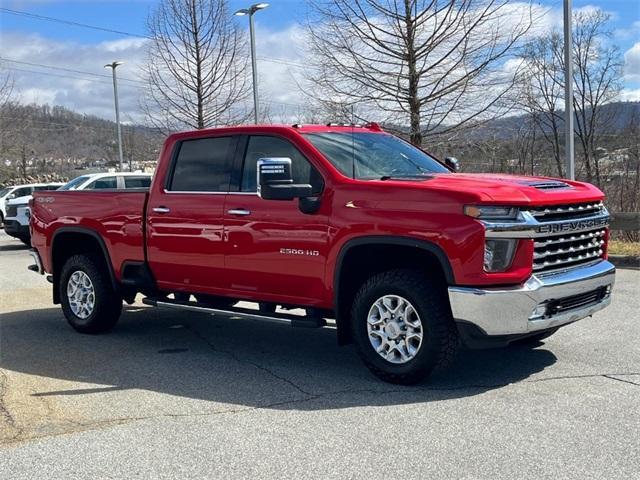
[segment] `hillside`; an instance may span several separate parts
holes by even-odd
[[[0,108],[0,176],[6,176],[17,170],[22,174],[49,173],[53,172],[66,176],[71,171],[90,165],[115,166],[118,158],[116,129],[115,122],[74,112],[62,107],[43,105],[25,105],[8,104]],[[125,161],[131,159],[136,163],[155,160],[164,136],[152,129],[143,126],[131,125],[123,125],[123,140]]]

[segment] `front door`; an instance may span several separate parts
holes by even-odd
[[[297,200],[287,201],[264,200],[257,195],[257,159],[269,157],[291,157],[294,182],[308,184],[314,186],[314,194],[320,195],[323,187],[322,177],[297,148],[286,139],[274,136],[260,135],[247,138],[241,169],[242,173],[239,191],[228,193],[225,208],[225,223],[229,242],[226,260],[226,271],[230,287],[238,297],[276,302],[311,304],[324,297],[323,282],[328,244],[328,219],[326,214],[305,214],[300,211]]]
[[[225,198],[228,191],[238,136],[220,136],[185,140],[177,145],[166,183],[161,192],[155,191],[151,194],[147,209],[148,261],[161,289],[173,291],[212,293],[222,293],[227,286],[224,270],[225,241],[223,219]]]

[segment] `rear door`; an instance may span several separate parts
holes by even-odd
[[[147,211],[147,244],[149,264],[161,288],[172,291],[219,293],[227,286],[224,270],[225,239],[223,225],[223,210],[232,172],[234,156],[238,138],[234,136],[217,136],[205,138],[189,139],[177,143],[173,153],[172,164],[161,192],[156,191],[150,196]]]
[[[328,217],[323,214],[305,214],[300,211],[297,200],[287,201],[264,200],[257,195],[256,173],[258,159],[269,157],[291,157],[294,183],[311,183],[315,194],[322,195],[323,180],[319,173],[294,145],[286,139],[277,136],[261,135],[244,138],[238,167],[241,172],[241,180],[234,191],[228,195],[225,208],[225,221],[229,244],[226,259],[226,273],[231,287],[237,297],[278,302],[311,304],[323,297],[323,279],[327,253],[328,237]]]

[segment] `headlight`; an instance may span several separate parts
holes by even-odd
[[[515,220],[518,215],[518,208],[514,207],[490,206],[485,206],[467,205],[464,209],[465,215],[475,218],[485,220]]]
[[[501,272],[507,270],[511,265],[515,250],[517,240],[513,239],[487,239],[485,243],[484,260],[484,269],[488,272]]]

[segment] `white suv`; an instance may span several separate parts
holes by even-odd
[[[6,205],[8,201],[19,198],[31,195],[34,191],[43,189],[50,184],[42,183],[30,184],[10,186],[0,190],[0,224],[2,224],[7,217]],[[57,184],[56,188],[63,184]]]
[[[12,194],[6,195],[4,203],[4,229],[7,234],[20,240],[30,246],[29,215],[28,204],[34,191],[56,190],[61,187],[64,183],[49,183],[47,184],[36,184],[17,187]],[[29,193],[18,197],[15,195],[29,191]]]

